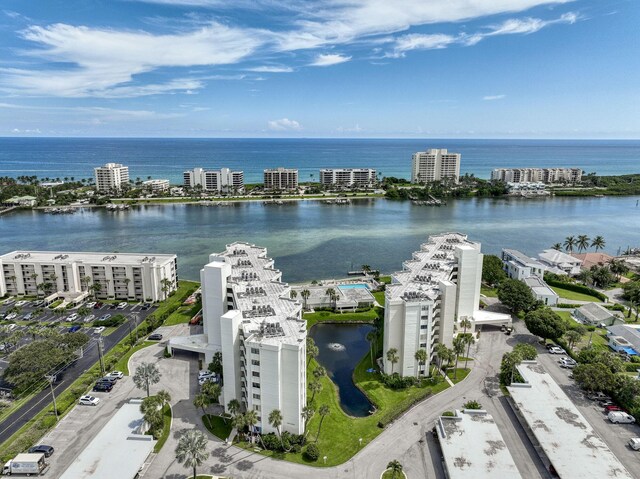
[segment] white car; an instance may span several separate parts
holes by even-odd
[[[94,302],[90,302],[85,305],[85,307],[90,309],[94,307],[96,303],[95,300]]]
[[[118,304],[117,309],[125,309],[127,307],[128,303],[124,302],[122,302]]]
[[[106,328],[107,327],[101,326],[99,327],[94,328],[94,333],[99,334],[103,332]]]
[[[198,377],[199,379],[205,376],[210,376],[215,374],[208,370],[200,370],[198,373]]]
[[[566,353],[566,351],[560,347],[558,346],[554,346],[549,349],[549,353],[552,354],[561,354],[565,355]]]
[[[23,300],[19,300],[21,301],[17,301],[15,304],[16,307],[20,307],[26,304],[29,301]]]
[[[95,315],[91,314],[92,315],[89,315],[84,318],[84,322],[90,322],[94,320],[95,319]]]
[[[207,382],[214,382],[214,383],[218,381],[217,377],[214,375],[211,375],[207,376],[203,376],[198,379],[198,382],[200,386],[204,385]]]
[[[88,395],[87,395],[80,397],[79,402],[80,405],[84,405],[95,406],[100,402],[99,398]]]
[[[108,378],[122,379],[124,375],[123,372],[119,371],[113,371],[106,375],[107,379]]]
[[[16,318],[17,317],[17,313],[11,313],[7,315],[5,319],[8,320],[12,320]]]
[[[611,423],[616,424],[622,423],[623,424],[630,424],[635,422],[635,418],[629,414],[621,411],[610,411],[607,417]]]
[[[634,438],[630,438],[628,444],[632,449],[637,451],[640,450],[640,438],[636,437]]]

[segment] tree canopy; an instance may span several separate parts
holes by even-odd
[[[562,318],[550,309],[546,308],[529,312],[525,317],[525,323],[529,331],[535,335],[545,339],[558,340],[566,331],[566,325]]]
[[[498,256],[492,255],[485,255],[483,259],[482,274],[482,281],[486,284],[492,286],[497,285],[508,278],[503,268],[503,262]]]
[[[515,313],[522,311],[527,312],[536,308],[538,303],[532,293],[529,287],[524,283],[518,280],[512,279],[506,279],[498,286],[497,294],[500,301],[507,306]]]

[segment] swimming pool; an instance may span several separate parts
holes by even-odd
[[[339,284],[338,289],[342,290],[353,289],[369,289],[367,285],[363,283],[357,283],[355,284],[350,284],[340,285]]]

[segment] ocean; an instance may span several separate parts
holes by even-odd
[[[110,161],[129,165],[131,179],[150,177],[168,179],[173,183],[182,183],[182,171],[196,167],[214,168],[227,167],[245,171],[245,183],[262,182],[262,169],[281,166],[298,168],[300,181],[318,181],[320,167],[363,167],[374,168],[386,176],[410,178],[411,154],[429,148],[445,148],[462,154],[461,173],[472,173],[481,178],[489,178],[492,169],[502,167],[581,167],[584,171],[605,175],[640,173],[640,140],[500,140],[398,139],[179,139],[69,138],[0,138],[0,176],[36,175],[41,178],[88,178],[93,176],[93,168]]]

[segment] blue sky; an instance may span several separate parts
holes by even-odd
[[[357,137],[478,138],[640,138],[640,8],[635,0],[316,0],[3,0],[0,6],[0,136],[165,136],[188,137]]]

